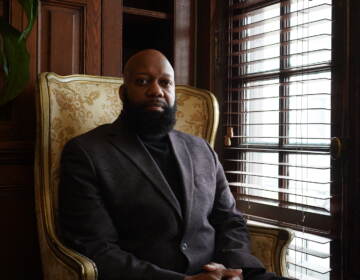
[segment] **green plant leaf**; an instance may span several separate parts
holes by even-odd
[[[38,0],[17,0],[23,8],[29,23],[26,28],[21,32],[10,25],[4,18],[0,17],[0,32],[1,36],[0,61],[2,65],[5,76],[5,84],[0,95],[0,106],[15,98],[19,94],[21,93],[26,86],[29,80],[29,65],[30,59],[26,44],[26,40],[36,20],[38,8]]]
[[[16,29],[6,22],[5,18],[0,18],[0,33],[2,37],[2,59],[3,67],[5,75],[5,83],[2,94],[0,96],[0,106],[15,98],[19,94],[20,94],[27,84],[29,79],[29,66],[30,58],[26,46],[26,40],[19,40],[21,32]]]
[[[28,21],[28,26],[25,28],[20,37],[19,40],[22,40],[26,38],[30,32],[31,31],[36,19],[38,10],[38,0],[18,0],[18,1],[23,8],[27,17]]]

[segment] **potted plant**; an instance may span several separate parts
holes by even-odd
[[[4,17],[0,17],[0,63],[3,69],[4,75],[4,86],[1,90],[0,95],[0,106],[5,104],[13,99],[23,91],[29,80],[29,66],[30,58],[26,43],[28,35],[32,29],[37,16],[38,4],[38,0],[17,0],[24,10],[28,21],[27,27],[22,31],[15,28],[10,24],[7,21]]]

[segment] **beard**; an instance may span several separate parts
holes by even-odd
[[[129,100],[126,90],[123,96],[123,109],[121,113],[121,117],[126,123],[130,130],[141,136],[160,137],[164,136],[170,132],[173,128],[176,122],[176,101],[172,107],[165,102],[161,102],[162,111],[153,111],[147,110],[148,103],[142,103],[138,104]]]

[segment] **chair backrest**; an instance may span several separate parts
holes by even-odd
[[[113,122],[121,111],[122,105],[117,91],[124,80],[117,78],[82,75],[60,76],[53,73],[42,73],[39,78],[39,93],[37,103],[37,137],[35,167],[35,194],[39,237],[43,267],[44,279],[58,280],[65,279],[69,280],[76,279],[96,279],[96,266],[91,260],[63,246],[56,236],[55,225],[55,218],[57,206],[57,191],[59,179],[59,166],[61,153],[64,145],[69,139],[86,132],[102,124]],[[177,103],[178,107],[176,129],[204,138],[213,146],[218,123],[218,105],[216,99],[210,92],[186,86],[176,86]]]

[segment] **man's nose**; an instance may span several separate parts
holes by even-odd
[[[147,95],[151,97],[163,97],[164,95],[164,94],[161,87],[160,86],[156,81],[155,81],[151,83],[150,86],[147,91]]]

